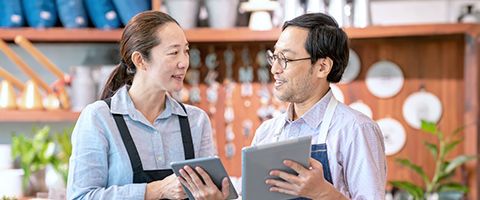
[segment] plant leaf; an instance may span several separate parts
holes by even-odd
[[[434,122],[430,122],[425,120],[421,120],[421,130],[425,131],[426,132],[431,134],[436,135],[438,131],[437,128],[436,124]]]
[[[454,171],[454,169],[466,162],[470,160],[476,159],[476,156],[460,155],[459,155],[449,163],[445,169],[445,173],[449,173]]]
[[[406,159],[396,159],[396,162],[406,167],[407,167],[421,176],[421,177],[424,181],[427,186],[429,182],[429,179],[424,171],[421,167],[417,165],[412,163],[410,160]]]
[[[445,146],[444,151],[444,155],[446,155],[452,150],[460,143],[462,142],[462,139],[458,139],[460,140],[456,140],[449,143]]]
[[[440,173],[437,181],[438,183],[442,182],[447,179],[452,177],[454,175],[454,171],[448,172],[450,173],[445,172],[446,167],[449,165],[449,162],[447,161],[443,162],[442,161],[441,168],[441,169],[439,173]]]
[[[439,192],[458,191],[457,192],[467,193],[468,191],[468,187],[464,185],[458,183],[452,182],[448,182],[450,183],[446,183],[440,184],[440,185],[438,189]]]
[[[418,186],[412,183],[404,181],[390,181],[390,184],[398,188],[407,192],[411,195],[416,199],[423,199],[423,190]]]
[[[451,133],[454,135],[456,135],[461,132],[466,128],[466,125],[464,125],[456,129]]]
[[[424,144],[433,156],[435,158],[436,158],[438,153],[438,149],[437,145],[425,141]]]

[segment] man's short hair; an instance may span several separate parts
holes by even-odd
[[[333,83],[339,82],[348,63],[349,53],[348,38],[345,32],[341,29],[333,18],[323,13],[311,13],[302,15],[284,23],[282,31],[290,26],[294,26],[308,29],[308,35],[305,44],[305,49],[310,55],[312,64],[316,62],[319,59],[328,57],[333,60],[333,65],[331,70],[327,77],[327,81]]]

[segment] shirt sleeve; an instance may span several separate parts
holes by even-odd
[[[345,147],[343,151],[344,161],[344,176],[348,185],[350,194],[352,199],[385,199],[386,172],[385,155],[383,136],[378,126],[373,122],[357,126],[354,129],[352,140]]]
[[[146,184],[132,184],[107,186],[109,174],[109,165],[108,161],[109,141],[105,134],[105,126],[102,126],[101,120],[97,115],[98,109],[91,106],[84,109],[79,118],[73,131],[72,138],[72,154],[70,161],[67,189],[67,199],[144,199]]]
[[[202,111],[199,118],[200,118],[201,126],[202,133],[201,142],[199,153],[199,157],[207,157],[217,155],[217,151],[215,147],[212,132],[212,126],[207,114],[206,113]]]

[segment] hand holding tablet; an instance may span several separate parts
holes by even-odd
[[[218,157],[207,157],[176,162],[172,162],[171,166],[174,172],[180,179],[189,198],[191,199],[195,199],[195,192],[203,191],[202,194],[215,196],[215,194],[220,195],[220,191],[222,195],[221,199],[234,199],[238,198],[238,195],[230,180],[226,171]]]

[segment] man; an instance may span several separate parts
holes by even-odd
[[[268,60],[275,80],[273,93],[278,99],[290,103],[286,113],[263,123],[257,130],[252,145],[269,143],[302,136],[312,135],[312,154],[310,160],[310,166],[306,168],[293,161],[284,161],[285,165],[296,171],[298,175],[289,174],[278,170],[272,170],[270,174],[281,178],[282,180],[269,179],[265,182],[271,186],[271,191],[294,195],[314,199],[384,199],[386,172],[383,138],[378,125],[364,115],[335,100],[329,87],[329,83],[336,83],[340,80],[348,62],[349,51],[347,35],[330,16],[319,13],[303,15],[285,23],[281,34],[275,46],[274,52],[267,52]]]

